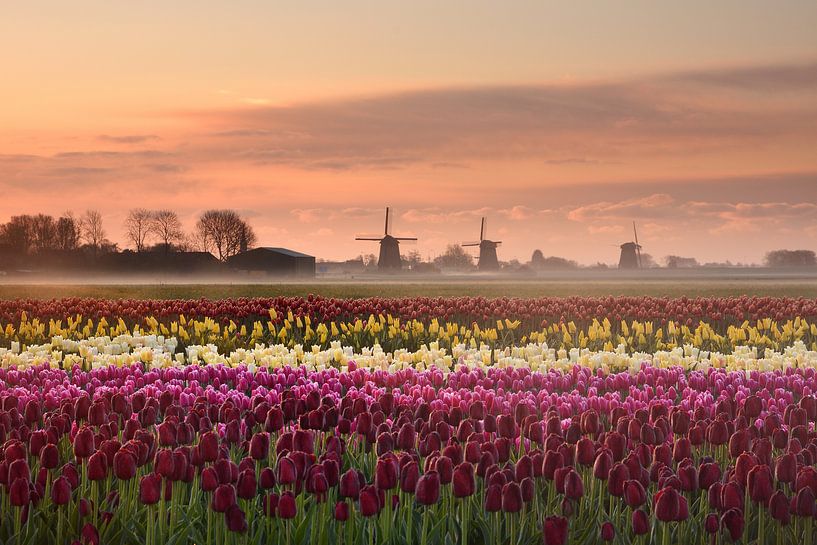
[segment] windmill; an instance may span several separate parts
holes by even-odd
[[[639,269],[642,267],[641,256],[641,247],[638,240],[636,225],[633,221],[634,241],[625,243],[620,246],[621,251],[620,255],[619,266],[620,269]]]
[[[395,237],[390,234],[391,226],[390,213],[390,209],[388,206],[386,210],[384,234],[382,237],[378,236],[358,236],[355,240],[372,241],[379,241],[380,245],[380,249],[378,263],[378,268],[382,270],[399,270],[402,266],[399,247],[399,241],[416,241],[417,237]]]
[[[493,241],[485,239],[485,229],[486,217],[481,217],[480,237],[478,242],[470,242],[461,244],[463,247],[478,246],[479,252],[478,268],[482,271],[490,271],[499,270],[499,264],[496,249],[501,243],[501,241]]]

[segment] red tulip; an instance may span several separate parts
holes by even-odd
[[[467,462],[463,462],[454,469],[452,481],[452,490],[454,497],[469,497],[474,494],[476,485],[475,482],[473,466]]]
[[[242,533],[246,531],[248,527],[244,511],[237,505],[234,504],[229,507],[225,513],[226,524],[229,531],[233,532]]]
[[[543,526],[543,539],[544,545],[565,545],[567,541],[568,527],[568,521],[565,517],[557,516],[549,516],[545,518]]]
[[[566,497],[573,500],[577,500],[583,497],[584,491],[583,481],[579,473],[572,469],[565,477],[564,488],[564,492]]]
[[[777,490],[770,498],[768,504],[769,513],[773,519],[778,521],[785,527],[790,521],[790,502],[783,491]]]
[[[726,511],[721,517],[721,525],[728,530],[730,536],[733,541],[737,541],[741,539],[744,529],[744,518],[742,510],[733,508]]]
[[[618,461],[609,471],[607,484],[609,493],[615,497],[622,497],[624,493],[624,484],[630,477],[629,471],[626,465]]]
[[[30,494],[29,481],[21,476],[13,480],[9,489],[9,501],[12,506],[22,507],[28,504],[30,500]]]
[[[343,522],[347,521],[350,513],[349,508],[349,504],[345,501],[339,501],[335,503],[334,513],[334,517],[336,521]]]
[[[77,432],[73,442],[74,455],[78,459],[82,459],[90,457],[95,451],[94,433],[90,427],[84,426]]]
[[[646,490],[640,482],[636,480],[629,480],[625,482],[623,494],[625,503],[632,508],[638,508],[646,502]]]
[[[600,531],[600,535],[602,540],[607,542],[615,540],[615,529],[612,523],[607,521],[602,524]]]
[[[233,505],[236,505],[236,490],[231,484],[221,484],[216,488],[211,505],[213,511],[221,513],[226,513],[229,508]]]
[[[705,531],[710,534],[715,534],[719,531],[720,527],[720,522],[717,513],[711,513],[706,516],[704,527]]]
[[[351,498],[357,501],[360,491],[360,484],[357,473],[352,469],[350,469],[341,476],[339,484],[339,494],[341,498]]]
[[[377,515],[380,511],[380,501],[377,490],[372,486],[367,486],[360,490],[359,502],[361,515],[365,517],[369,517]]]
[[[748,472],[748,488],[750,499],[756,503],[766,505],[771,497],[774,490],[774,484],[770,468],[766,465],[757,465]]]
[[[158,502],[160,497],[161,478],[155,474],[150,474],[141,478],[140,482],[139,497],[141,503],[148,505],[154,504]]]
[[[646,535],[650,530],[650,525],[647,513],[640,509],[636,509],[632,514],[631,521],[633,533],[636,535]]]
[[[264,460],[269,456],[270,440],[270,435],[266,432],[260,432],[253,435],[250,444],[250,456],[255,460]]]
[[[485,493],[484,508],[486,512],[497,512],[501,510],[502,502],[502,487],[498,485],[490,485],[487,489]]]
[[[515,513],[520,511],[523,506],[523,500],[520,486],[514,482],[506,483],[502,489],[501,508],[503,512]]]
[[[81,531],[82,545],[99,545],[100,541],[100,537],[97,529],[92,523],[87,523],[82,527]]]
[[[432,505],[438,502],[440,490],[440,482],[439,477],[436,471],[429,471],[421,476],[417,483],[415,494],[416,501],[422,505]]]
[[[278,501],[277,507],[278,511],[278,517],[286,520],[295,518],[297,514],[297,507],[294,495],[289,491],[282,493]]]
[[[97,451],[89,457],[87,464],[87,475],[89,480],[96,481],[104,480],[107,476],[108,470],[107,458],[103,452]]]
[[[666,487],[657,492],[653,498],[654,511],[656,516],[660,521],[667,522],[673,521],[678,517],[680,510],[680,495],[674,488]]]

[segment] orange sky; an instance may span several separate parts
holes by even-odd
[[[587,263],[617,261],[616,244],[630,239],[631,221],[638,221],[645,251],[659,258],[673,253],[702,259],[758,262],[766,251],[780,247],[817,247],[817,3],[789,1],[784,9],[767,2],[596,2],[578,6],[518,1],[501,7],[494,2],[315,2],[306,7],[288,3],[106,2],[56,2],[14,3],[0,20],[3,79],[0,95],[0,222],[17,213],[102,210],[110,238],[122,242],[122,222],[129,207],[174,208],[190,228],[199,212],[210,207],[235,207],[249,218],[264,245],[282,245],[334,260],[376,250],[376,245],[353,241],[354,234],[379,232],[385,205],[396,207],[395,232],[419,236],[417,248],[425,257],[439,254],[448,243],[476,238],[481,215],[489,216],[489,235],[504,242],[499,257],[528,259],[534,248]]]

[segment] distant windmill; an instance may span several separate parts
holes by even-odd
[[[641,256],[641,247],[638,240],[636,225],[633,221],[634,241],[625,243],[620,246],[621,252],[620,254],[619,269],[639,269],[642,267]]]
[[[379,241],[380,245],[380,249],[378,263],[378,268],[384,270],[399,270],[402,266],[399,247],[399,241],[416,241],[417,237],[395,237],[390,234],[391,227],[390,214],[390,209],[388,206],[386,210],[384,234],[382,237],[376,236],[358,236],[355,240],[372,241]]]
[[[499,270],[499,264],[496,249],[501,243],[501,241],[493,241],[485,239],[485,228],[486,218],[482,216],[481,220],[480,237],[478,242],[463,243],[462,246],[467,247],[478,246],[480,251],[478,265],[479,270],[484,271],[488,271]]]

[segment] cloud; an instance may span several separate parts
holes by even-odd
[[[141,135],[123,135],[115,136],[104,134],[98,136],[98,140],[111,143],[124,144],[133,144],[142,143],[154,140],[159,140],[158,136],[153,134]]]
[[[471,166],[474,161],[535,159],[551,166],[584,165],[638,161],[648,156],[689,158],[690,154],[711,154],[751,146],[770,146],[782,139],[817,139],[817,64],[811,63],[675,73],[618,81],[540,85],[478,86],[422,90],[284,106],[260,106],[189,114],[209,128],[192,137],[192,145],[202,160],[229,160],[271,165],[290,165],[309,170],[348,171],[358,169],[401,170],[420,163],[436,168]]]
[[[567,218],[574,221],[601,220],[617,220],[623,218],[628,218],[632,219],[664,217],[674,210],[676,202],[673,196],[663,193],[658,193],[646,196],[628,199],[616,202],[598,202],[578,207],[568,212]]]

